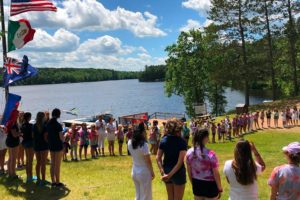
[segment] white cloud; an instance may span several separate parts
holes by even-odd
[[[136,47],[122,44],[122,41],[118,38],[107,35],[102,36],[95,39],[89,39],[79,44],[79,40],[75,39],[77,36],[74,34],[61,29],[59,30],[52,36],[45,32],[39,30],[39,39],[34,43],[25,47],[22,51],[14,51],[9,53],[9,56],[21,59],[25,51],[32,65],[36,67],[56,67],[58,68],[63,67],[86,68],[90,67],[95,68],[102,68],[120,70],[133,71],[131,70],[138,71],[144,69],[144,65],[149,65],[164,64],[165,57],[152,57],[144,47],[140,46]],[[64,42],[55,36],[60,32],[70,36],[68,38],[74,38],[74,41],[71,43],[67,40]],[[53,47],[43,46],[38,42],[48,41],[52,41]],[[67,51],[62,51],[66,48],[65,44],[71,46]]]
[[[75,50],[78,48],[80,42],[80,38],[76,35],[64,29],[59,29],[55,32],[53,36],[46,32],[46,31],[39,29],[37,29],[35,35],[34,40],[29,43],[28,44],[23,50],[29,51],[48,52],[67,52]]]
[[[99,2],[95,0],[67,0],[65,1],[59,1],[58,5],[59,5],[57,12],[33,12],[21,14],[16,18],[23,17],[29,19],[32,24],[37,27],[50,28],[60,28],[62,27],[69,30],[88,31],[107,31],[124,29],[132,32],[136,37],[157,37],[164,36],[167,34],[156,26],[158,17],[148,12],[140,13],[142,12],[133,12],[120,7],[119,7],[114,10],[110,10],[106,8]]]
[[[189,9],[195,10],[200,13],[199,14],[203,16],[207,16],[207,11],[209,11],[211,5],[211,1],[209,0],[187,0],[183,2],[182,1],[182,6]]]
[[[208,19],[206,19],[206,21],[202,24],[199,23],[201,22],[191,19],[190,18],[187,22],[187,24],[181,27],[180,30],[180,31],[185,32],[189,31],[193,29],[197,29],[204,30],[202,29],[210,25],[213,21]]]

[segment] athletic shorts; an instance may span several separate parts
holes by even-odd
[[[183,168],[179,169],[167,182],[164,183],[169,184],[180,185],[184,185],[186,182],[186,172],[185,168]]]
[[[219,194],[219,193],[216,182],[214,181],[206,181],[192,178],[192,185],[193,193],[195,196],[199,196],[209,198],[214,198],[218,196]]]

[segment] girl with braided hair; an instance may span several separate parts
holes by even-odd
[[[221,183],[220,175],[218,169],[219,166],[217,157],[215,152],[205,147],[209,140],[209,135],[208,130],[204,129],[196,130],[194,137],[193,143],[193,147],[187,151],[186,159],[187,169],[190,182],[191,180],[193,190],[194,198],[196,200],[214,200],[220,198],[220,195],[223,191]]]

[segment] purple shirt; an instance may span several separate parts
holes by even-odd
[[[212,169],[217,168],[219,166],[217,157],[216,156],[215,152],[204,147],[203,150],[203,154],[201,154],[200,149],[201,148],[197,147],[194,154],[194,148],[190,148],[187,152],[186,159],[187,157],[186,162],[191,168],[191,170],[192,178],[200,180],[209,181],[213,181],[215,180],[213,174]],[[204,159],[202,156],[204,153]]]

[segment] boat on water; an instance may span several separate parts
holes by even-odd
[[[95,123],[98,119],[99,116],[102,116],[105,122],[108,123],[109,119],[114,117],[113,116],[113,115],[109,113],[103,113],[105,114],[100,114],[86,117],[74,119],[68,120],[64,120],[63,123],[66,127],[71,127],[72,124],[76,124],[78,126],[83,125],[81,124],[86,123],[88,127],[89,127],[94,124],[95,124]]]

